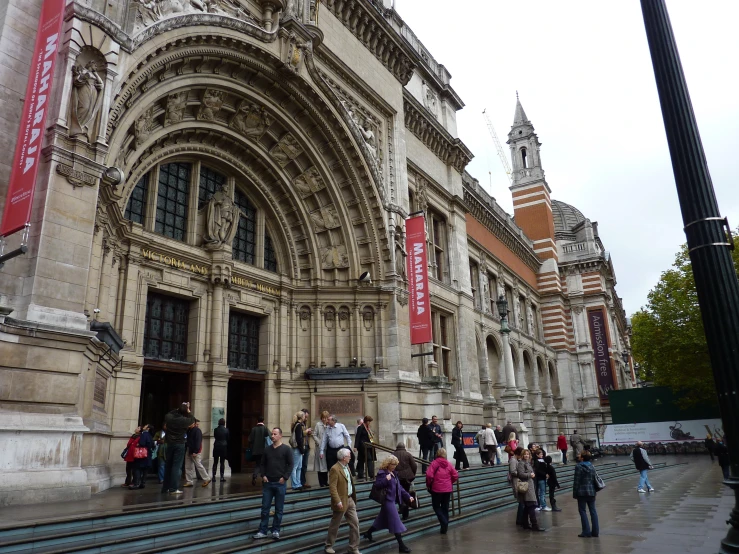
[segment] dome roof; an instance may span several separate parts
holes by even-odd
[[[554,223],[555,236],[564,234],[568,235],[571,234],[571,230],[586,219],[584,215],[578,209],[571,205],[557,200],[552,200],[552,207]]]

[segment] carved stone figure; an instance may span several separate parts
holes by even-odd
[[[285,8],[283,14],[283,18],[286,17],[291,16],[301,21],[303,20],[303,0],[287,0]]]
[[[335,206],[326,206],[317,211],[311,213],[310,216],[316,232],[320,232],[326,230],[340,227],[338,215]]]
[[[358,127],[367,147],[368,147],[373,158],[377,159],[377,142],[373,128],[368,119],[369,118],[365,118],[363,122]]]
[[[142,25],[147,26],[157,21],[162,18],[162,14],[160,6],[160,0],[134,0],[137,9],[136,16],[137,19]]]
[[[197,115],[197,120],[209,121],[213,121],[223,105],[223,99],[225,94],[223,91],[211,89],[206,89],[203,98],[203,100]]]
[[[336,246],[329,246],[321,247],[321,264],[323,269],[344,268],[349,266],[349,261],[345,245],[338,245]]]
[[[423,99],[425,107],[435,116],[433,117],[438,117],[438,101],[436,93],[429,87],[425,81],[424,81],[422,85],[423,93]]]
[[[181,91],[176,93],[170,94],[167,98],[165,117],[164,124],[165,126],[178,123],[182,121],[184,117],[184,114],[187,104],[188,91]]]
[[[225,185],[217,191],[209,201],[207,205],[207,225],[205,237],[205,241],[209,248],[217,248],[225,244],[231,244],[237,231],[240,214],[240,210],[232,201],[229,186]]]
[[[505,285],[502,278],[499,276],[497,281],[498,283],[498,287],[496,300],[500,298],[502,295],[505,299]]]
[[[420,211],[426,211],[428,207],[427,185],[426,180],[419,176],[416,181],[416,193],[415,195],[416,209]]]
[[[270,151],[270,154],[273,158],[282,168],[304,151],[296,139],[289,133],[286,133],[280,140]]]
[[[73,79],[70,120],[70,136],[85,135],[89,140],[88,131],[93,122],[94,117],[100,108],[102,101],[102,94],[103,82],[98,74],[95,62],[91,61],[84,66],[78,65],[72,67]]]
[[[308,196],[326,187],[317,169],[313,166],[297,177],[293,180],[293,184],[300,194],[303,199]]]
[[[395,234],[395,268],[396,274],[400,276],[405,281],[407,277],[406,262],[406,257],[407,253],[404,247],[402,234],[399,227]]]
[[[266,111],[264,107],[259,107],[255,104],[251,103],[246,100],[242,100],[237,108],[236,112],[232,117],[229,123],[230,127],[250,137],[259,137],[264,133],[271,123],[271,119]]]
[[[527,317],[528,329],[530,335],[536,335],[535,328],[535,324],[533,310],[531,303],[527,301],[526,308],[526,313]]]
[[[134,127],[135,147],[138,148],[147,140],[150,135],[153,124],[154,107],[152,106],[143,113],[135,122]]]

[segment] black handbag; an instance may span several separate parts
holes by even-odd
[[[369,496],[370,499],[380,504],[384,504],[387,496],[387,488],[379,488],[373,483]]]
[[[128,452],[128,446],[122,451],[121,456],[124,460]]]

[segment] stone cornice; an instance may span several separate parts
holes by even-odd
[[[519,236],[499,214],[491,209],[479,194],[464,181],[464,200],[467,211],[481,223],[512,252],[537,274],[542,263],[525,237]]]
[[[404,89],[404,112],[405,126],[428,148],[444,163],[451,166],[461,174],[474,156],[461,140],[452,136],[442,125],[428,114],[428,110],[424,109],[421,105],[408,91]]]
[[[417,63],[414,62],[415,53],[407,43],[398,34],[384,17],[380,7],[374,5],[371,0],[322,0],[328,10],[371,52],[404,87],[409,82]]]

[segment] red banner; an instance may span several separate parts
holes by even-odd
[[[22,229],[30,221],[33,197],[41,150],[42,136],[50,99],[55,63],[60,45],[63,17],[66,0],[44,0],[29,75],[14,158],[2,221],[0,225],[0,236],[6,236]]]
[[[421,215],[406,220],[406,235],[407,271],[409,278],[409,301],[411,344],[422,344],[432,342],[432,335],[427,256],[426,244],[425,217]]]

